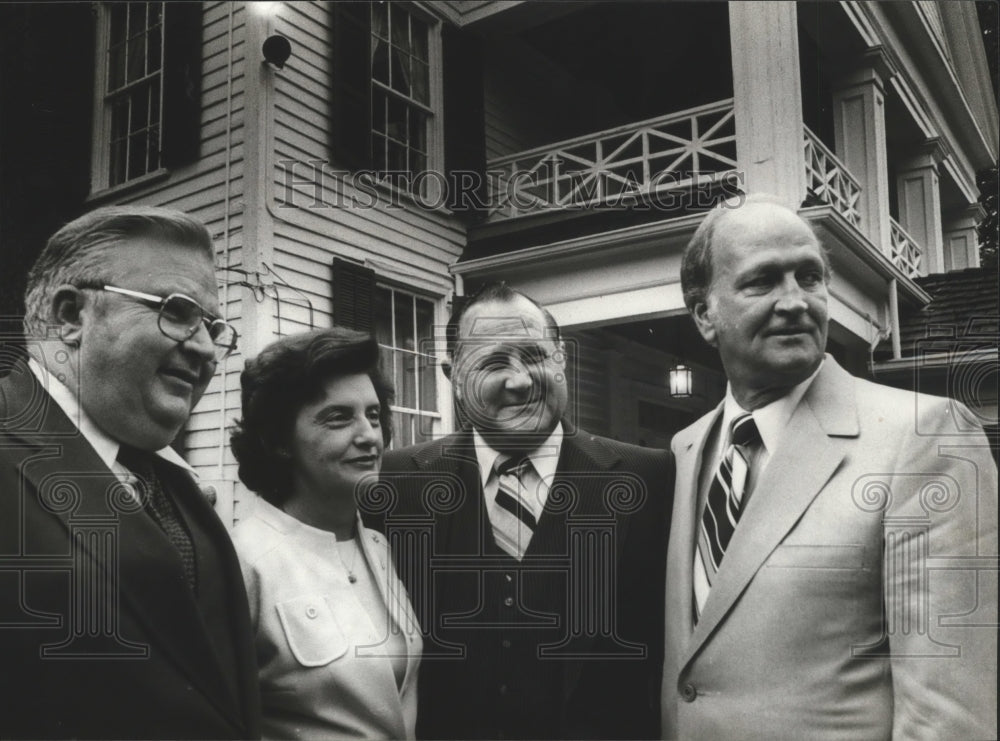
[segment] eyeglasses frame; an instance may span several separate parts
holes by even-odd
[[[218,344],[213,339],[213,346],[225,349],[225,354],[216,357],[217,362],[227,358],[237,347],[239,336],[238,332],[234,326],[220,317],[209,312],[197,301],[183,293],[175,292],[164,297],[106,284],[92,287],[93,288],[130,297],[145,303],[158,310],[158,318],[157,325],[162,334],[172,340],[182,342],[189,340],[197,331],[196,325],[183,340],[179,340],[167,334],[161,324],[163,320],[163,309],[168,301],[176,297],[187,300],[199,308],[202,314],[202,319],[211,338],[211,326],[219,322],[231,329],[233,336],[232,342],[229,346]]]

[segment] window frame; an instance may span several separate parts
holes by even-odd
[[[111,6],[115,3],[101,2],[97,4],[94,101],[91,171],[91,198],[129,189],[160,180],[167,175],[168,171],[164,164],[165,68],[167,38],[166,31],[166,4],[160,0],[160,66],[156,72],[143,76],[140,84],[155,75],[159,80],[158,162],[156,168],[148,170],[132,178],[128,178],[126,164],[126,179],[119,183],[111,183],[112,110],[111,99],[126,96],[137,86],[137,81],[123,84],[114,94],[107,91],[110,76]]]
[[[440,202],[445,194],[441,192],[440,183],[436,178],[421,178],[421,192],[414,192],[410,186],[401,187],[394,178],[383,177],[383,173],[394,173],[399,171],[381,169],[381,163],[375,159],[375,141],[385,142],[388,136],[387,132],[377,132],[374,111],[374,101],[377,92],[396,99],[419,110],[427,116],[425,133],[427,145],[425,171],[443,173],[444,158],[443,103],[443,63],[442,20],[420,4],[397,0],[389,3],[390,23],[386,30],[391,44],[391,10],[393,6],[401,9],[427,26],[428,104],[423,104],[409,96],[405,96],[374,78],[373,48],[375,33],[369,16],[368,58],[367,62],[369,93],[368,128],[369,138],[369,159],[375,184],[425,204]],[[411,177],[415,173],[407,170]]]
[[[420,418],[431,420],[427,439],[436,439],[452,431],[453,410],[448,392],[449,384],[441,368],[441,350],[444,346],[443,328],[447,321],[443,297],[423,293],[410,286],[377,278],[373,291],[389,291],[390,319],[393,345],[378,344],[380,349],[391,353],[395,364],[395,351],[411,354],[414,358],[426,358],[433,365],[435,377],[434,401],[436,409],[432,411],[409,407],[397,403],[391,404],[391,412],[411,415],[416,421]],[[432,310],[432,335],[422,339],[417,333],[416,304],[411,302],[414,337],[418,349],[412,350],[397,345],[396,295],[406,296],[413,301],[420,299],[429,303]],[[381,369],[395,387],[395,365]],[[401,447],[398,428],[394,433],[391,449]],[[372,335],[376,336],[377,317],[374,308],[377,303],[373,299],[373,322]],[[431,343],[431,352],[420,352],[421,342]],[[414,387],[419,400],[419,374],[414,380]],[[397,400],[402,396],[402,390],[396,388]]]

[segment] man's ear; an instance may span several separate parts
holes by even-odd
[[[703,301],[696,304],[691,312],[694,321],[700,333],[707,343],[713,347],[717,346],[717,332],[715,324],[714,314],[709,308],[708,303]]]
[[[68,284],[58,286],[53,295],[51,306],[51,319],[57,326],[60,339],[68,345],[79,346],[82,333],[82,311],[86,298],[82,290],[75,286]]]

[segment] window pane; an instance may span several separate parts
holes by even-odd
[[[416,100],[425,104],[429,104],[429,65],[413,58],[411,67],[413,76],[412,81],[412,97]]]
[[[409,408],[417,408],[416,381],[416,370],[417,356],[411,353],[395,350],[395,360],[396,366],[395,371],[396,399],[397,405]]]
[[[372,111],[373,127],[375,132],[384,133],[386,130],[386,120],[388,103],[386,94],[377,88],[372,90]]]
[[[109,45],[121,44],[125,38],[126,15],[128,10],[128,5],[125,3],[112,3],[107,5],[110,15],[110,32]]]
[[[161,50],[162,28],[160,24],[160,13],[161,7],[159,3],[153,3],[150,8],[150,13],[151,17],[150,24],[151,28],[148,39],[149,48],[148,55],[147,73],[151,73],[160,69],[161,65]]]
[[[421,355],[420,360],[419,403],[419,409],[427,411],[437,411],[437,407],[436,362],[435,358]]]
[[[146,26],[146,7],[147,3],[141,2],[133,2],[125,4],[128,6],[128,37],[131,38],[141,35],[145,30]]]
[[[414,320],[413,297],[397,291],[394,296],[396,331],[396,347],[414,351],[418,350],[415,343],[413,324]]]
[[[422,21],[412,16],[411,21],[411,53],[418,59],[424,62],[429,61],[428,48],[428,26]]]
[[[146,157],[147,147],[147,137],[145,131],[140,133],[130,136],[129,141],[128,179],[132,179],[145,174]]]
[[[109,49],[108,70],[108,79],[107,90],[111,91],[123,86],[125,79],[125,71],[124,44],[115,46]]]
[[[386,169],[390,171],[395,171],[404,172],[408,169],[407,164],[406,150],[404,146],[391,142],[388,146]]]
[[[379,344],[392,347],[391,306],[391,292],[387,289],[375,286],[373,301],[373,311],[375,326],[375,336]]]
[[[431,301],[420,298],[415,298],[417,331],[418,345],[417,350],[423,354],[433,355],[435,351],[434,344],[434,305]]]
[[[374,46],[372,64],[372,75],[373,79],[387,85],[390,83],[389,74],[389,44],[383,40],[377,39],[373,39]]]
[[[388,39],[388,3],[383,3],[379,2],[371,4],[372,14],[372,32],[375,36]]]
[[[394,96],[389,96],[386,131],[388,135],[397,141],[401,142],[405,142],[406,133],[407,109],[406,104]]]
[[[396,448],[405,447],[414,443],[411,427],[411,415],[401,412],[393,412],[393,423],[394,431],[392,448]]]
[[[410,147],[421,152],[426,152],[426,116],[421,112],[411,108],[410,113],[409,139],[408,140]]]
[[[150,89],[147,87],[142,87],[133,91],[130,96],[131,112],[130,132],[137,132],[146,128],[148,124],[149,116],[149,101]]]

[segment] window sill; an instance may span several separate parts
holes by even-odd
[[[123,194],[130,193],[156,183],[164,181],[169,177],[170,171],[164,167],[123,183],[94,191],[85,198],[85,204],[94,206],[106,204]]]

